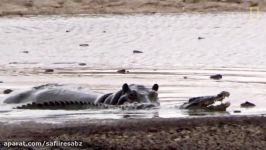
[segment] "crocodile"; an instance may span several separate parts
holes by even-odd
[[[77,109],[100,108],[117,108],[118,105],[120,109],[121,108],[126,108],[123,106],[128,106],[131,108],[141,109],[155,107],[160,105],[158,95],[159,84],[154,84],[151,89],[144,86],[145,85],[130,84],[124,83],[121,89],[120,89],[115,92],[109,93],[102,93],[89,90],[83,90],[85,89],[80,87],[76,88],[70,87],[66,85],[60,84],[47,84],[31,88],[31,89],[20,92],[14,93],[5,99],[4,102],[6,104],[16,104],[16,108],[21,109]]]
[[[227,102],[223,103],[222,101],[227,97],[231,96],[230,95],[230,93],[226,91],[222,91],[222,92],[214,96],[203,96],[191,98],[186,102],[179,107],[182,109],[187,109],[192,110],[203,109],[209,111],[226,111],[226,107],[227,109],[230,105],[230,102]],[[214,105],[215,101],[216,103],[218,101],[222,102],[219,105]]]

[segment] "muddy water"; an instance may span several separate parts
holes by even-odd
[[[74,84],[86,87],[92,90],[104,92],[117,91],[123,83],[136,83],[150,86],[157,82],[160,86],[160,93],[161,107],[153,110],[123,111],[115,109],[99,110],[80,110],[76,111],[54,110],[20,110],[12,109],[13,106],[2,104],[3,99],[8,95],[0,94],[0,119],[6,121],[16,121],[33,120],[59,122],[66,120],[84,119],[129,118],[174,117],[182,117],[208,115],[262,115],[266,114],[266,58],[266,40],[266,14],[262,13],[259,17],[244,13],[221,13],[219,14],[183,14],[116,16],[81,16],[65,17],[61,16],[16,18],[0,18],[0,80],[4,82],[0,84],[0,91],[9,88],[16,90],[21,90],[45,83],[59,83]],[[227,113],[186,112],[177,108],[190,97],[196,96],[215,95],[224,89],[232,94],[227,100],[232,102]],[[247,101],[255,103],[257,107],[249,109],[240,109],[240,103]],[[208,79],[210,75],[218,73],[223,74],[223,79],[218,81]],[[119,74],[115,71],[122,68],[129,69],[129,74]],[[55,70],[51,73],[43,72],[46,68]],[[133,54],[132,50],[139,50],[144,53]],[[241,110],[241,113],[234,113],[235,110]],[[80,67],[79,63],[87,63]],[[79,44],[89,44],[84,46]]]

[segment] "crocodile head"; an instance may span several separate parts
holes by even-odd
[[[214,96],[205,96],[190,98],[188,102],[185,102],[182,106],[181,104],[181,108],[186,109],[194,110],[198,109],[202,109],[212,111],[225,111],[230,105],[229,101],[224,103],[223,101],[225,98],[230,96],[230,93],[226,91],[223,91],[218,94]],[[219,101],[221,103],[217,105],[217,103],[215,106],[215,102]]]
[[[230,96],[230,93],[226,91],[223,91],[217,95],[217,101],[221,101],[225,98]]]

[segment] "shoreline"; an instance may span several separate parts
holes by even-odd
[[[241,13],[246,14],[250,12],[246,11],[216,11],[212,12],[204,11],[205,12],[199,11],[190,11],[188,12],[179,12],[161,13],[162,12],[154,13],[116,13],[111,14],[113,13],[92,14],[88,13],[88,14],[51,14],[47,15],[47,14],[27,15],[9,15],[1,16],[0,14],[0,19],[3,18],[3,19],[8,18],[33,18],[38,17],[42,18],[51,17],[103,17],[122,16],[144,16],[142,15],[148,16],[157,15],[164,16],[175,15],[194,14],[198,14],[202,15],[211,13],[214,14],[222,14],[220,13],[227,14]],[[266,11],[264,11],[260,13],[264,13]],[[122,67],[118,67],[119,70]],[[35,63],[34,61],[33,64]],[[13,63],[12,61],[11,63]],[[8,64],[10,64],[9,62]]]
[[[166,13],[177,13],[200,12],[229,12],[250,11],[250,7],[253,7],[256,12],[258,7],[260,11],[265,11],[266,6],[266,2],[257,3],[252,0],[248,2],[242,2],[238,1],[226,0],[222,2],[217,0],[217,1],[206,0],[201,2],[194,0],[177,1],[169,0],[160,1],[154,0],[136,0],[132,1],[124,0],[110,0],[102,1],[98,0],[91,2],[92,1],[76,0],[69,0],[65,1],[57,0],[48,0],[44,1],[40,0],[1,0],[4,1],[0,6],[0,16],[25,16],[32,15],[30,16],[43,15],[66,15],[89,14],[93,15],[96,14],[116,14],[120,15],[127,14],[143,14]]]
[[[83,120],[79,122],[68,122],[60,124],[46,124],[30,122],[27,122],[19,124],[8,124],[0,123],[0,141],[37,141],[59,141],[77,141],[82,142],[82,147],[74,147],[74,149],[85,149],[89,148],[96,149],[175,149],[223,149],[229,146],[233,149],[263,149],[266,145],[266,116],[230,116],[228,117],[210,117],[188,118],[160,118],[146,119],[98,120]],[[73,149],[73,147],[64,147],[64,149]],[[50,149],[50,147],[46,147],[45,149]]]

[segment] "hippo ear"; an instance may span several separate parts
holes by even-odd
[[[122,89],[123,93],[126,93],[130,91],[130,89],[127,83],[125,83],[124,85],[123,83]]]
[[[152,88],[152,90],[157,91],[158,91],[159,87],[159,85],[158,84],[154,84]]]

